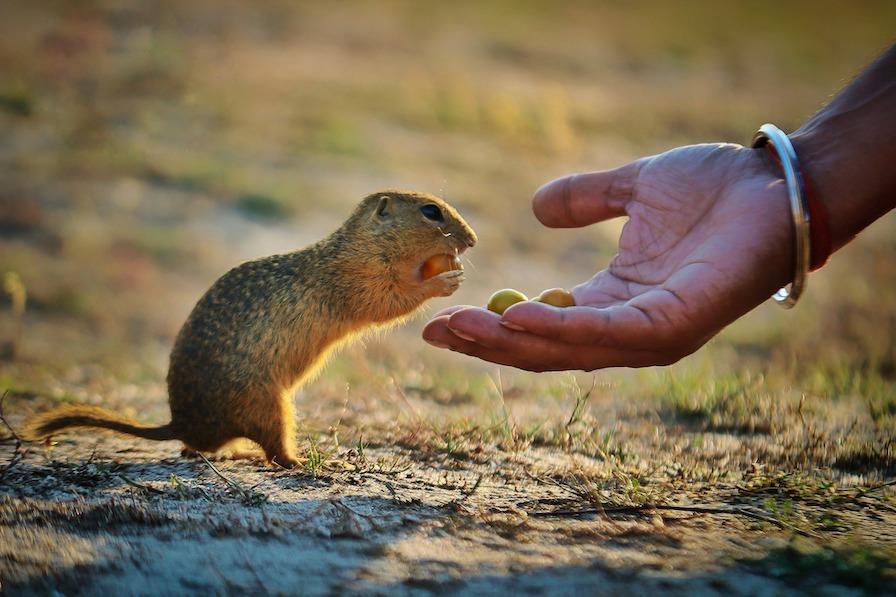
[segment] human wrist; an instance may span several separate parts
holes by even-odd
[[[744,175],[747,179],[754,177],[758,182],[757,188],[762,194],[756,197],[762,206],[764,223],[762,232],[766,237],[765,245],[768,250],[759,261],[763,264],[761,269],[762,281],[757,285],[761,290],[757,298],[766,297],[793,281],[795,276],[795,262],[796,238],[791,207],[781,167],[767,147],[751,149],[747,156],[749,165],[744,168]]]
[[[801,130],[789,135],[798,159],[802,175],[826,213],[826,223],[832,251],[838,250],[855,237],[868,223],[863,223],[860,214],[863,210],[861,206],[868,201],[867,192],[859,181],[855,184],[844,184],[849,178],[846,168],[849,162],[841,154],[842,149],[824,134]]]
[[[892,76],[896,69],[896,45],[893,45],[823,108],[790,136],[803,172],[815,185],[817,193],[829,216],[831,237],[834,250],[841,248],[866,227],[896,206],[896,144],[892,143],[896,135],[896,79]]]

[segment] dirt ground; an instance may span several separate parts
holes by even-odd
[[[840,591],[851,586],[882,590],[887,580],[863,577],[864,569],[827,569],[833,558],[818,546],[825,542],[744,514],[763,513],[763,498],[786,493],[780,487],[752,488],[751,481],[716,483],[707,497],[698,483],[661,481],[664,503],[732,510],[725,514],[647,508],[595,514],[576,483],[565,478],[568,466],[594,467],[589,461],[574,462],[543,449],[476,455],[461,465],[446,457],[420,462],[410,448],[366,447],[363,459],[349,450],[340,471],[315,476],[271,471],[258,463],[214,463],[180,459],[173,448],[142,446],[133,441],[80,439],[63,442],[52,450],[65,460],[51,459],[40,449],[32,449],[3,481],[19,490],[5,492],[0,505],[4,586],[9,594],[57,591],[67,594],[135,593],[144,594],[202,593],[317,594],[335,593],[413,594],[439,591],[478,594],[502,591],[568,593],[654,592],[764,594],[811,589]],[[825,504],[799,504],[800,516],[837,517],[827,535],[849,528],[851,537],[891,546],[896,539],[896,510],[876,495],[845,492]]]
[[[218,464],[235,489],[202,462],[183,462],[164,450],[142,448],[125,441],[75,442],[64,446],[66,454],[83,460],[73,467],[31,456],[21,463],[14,481],[34,487],[22,497],[2,499],[3,557],[16,564],[4,576],[10,595],[22,589],[97,594],[127,587],[144,594],[237,592],[323,594],[342,592],[397,594],[437,591],[491,593],[498,591],[615,592],[622,589],[739,592],[774,591],[788,584],[756,574],[744,560],[758,557],[763,547],[789,548],[787,537],[736,515],[700,516],[685,513],[645,511],[636,515],[539,516],[556,510],[587,509],[588,504],[560,486],[526,476],[557,467],[557,458],[538,450],[459,468],[441,463],[411,466],[407,450],[368,449],[369,458],[404,458],[409,463],[394,471],[374,466],[315,479],[246,464]],[[725,535],[707,541],[707,528],[725,528]],[[517,474],[494,476],[497,467]],[[94,449],[115,455],[97,459]]]
[[[592,388],[575,403],[591,406],[589,415],[573,412],[554,430],[521,430],[504,422],[439,429],[428,422],[440,416],[417,397],[396,397],[413,416],[390,425],[364,409],[347,407],[335,429],[310,445],[304,470],[276,471],[258,461],[209,461],[180,457],[178,445],[82,434],[65,435],[53,446],[6,447],[0,506],[0,571],[8,594],[98,594],[102,592],[146,594],[379,594],[545,592],[560,594],[638,592],[757,594],[879,592],[892,584],[896,521],[892,487],[840,473],[841,483],[792,461],[802,448],[813,461],[828,441],[813,421],[796,432],[761,433],[713,432],[699,434],[699,445],[688,425],[645,424],[646,412],[613,413],[618,432],[597,440],[590,455],[579,453],[599,416],[611,414],[607,388]],[[365,420],[363,437],[342,445],[338,437],[356,428],[356,420]],[[514,412],[525,411],[525,399],[514,402]]]
[[[821,3],[616,2],[343,3],[87,1],[0,4],[0,594],[494,594],[499,593],[882,594],[896,584],[896,213],[883,217],[810,279],[808,292],[793,312],[763,304],[684,361],[668,368],[536,375],[486,364],[424,345],[419,336],[426,316],[348,347],[295,396],[302,467],[287,472],[257,461],[183,458],[180,446],[85,432],[61,434],[49,445],[21,443],[16,432],[30,415],[61,404],[84,403],[110,408],[154,425],[168,421],[165,380],[168,351],[191,306],[216,278],[241,260],[297,249],[333,230],[362,195],[390,186],[441,193],[458,208],[479,234],[479,245],[464,255],[467,280],[456,296],[429,304],[426,313],[457,303],[483,304],[496,288],[513,287],[530,293],[583,281],[612,258],[621,221],[565,232],[541,228],[528,209],[533,188],[561,174],[613,166],[681,144],[708,141],[746,142],[762,121],[792,130],[892,39],[893,2]]]

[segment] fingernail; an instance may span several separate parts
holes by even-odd
[[[450,349],[451,347],[450,345],[437,341],[424,338],[424,341],[433,346],[442,349]]]
[[[516,331],[520,331],[522,332],[527,331],[522,327],[509,321],[501,320],[500,323],[503,326],[507,328]]]
[[[449,327],[450,331],[460,338],[470,342],[476,342],[476,339],[458,330]]]

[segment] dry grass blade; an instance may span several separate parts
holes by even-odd
[[[584,410],[588,403],[596,385],[597,377],[596,375],[592,375],[590,388],[583,394],[579,393],[576,397],[576,403],[565,426],[569,430],[577,421],[581,420]]]
[[[6,427],[9,431],[14,442],[14,448],[13,453],[6,465],[0,473],[0,482],[4,479],[10,470],[20,462],[24,456],[24,452],[21,450],[22,442],[21,438],[10,424],[5,417],[3,410],[4,403],[10,391],[5,390],[0,398],[0,420]]]
[[[480,487],[483,480],[485,476],[484,472],[483,474],[478,475],[478,476],[472,487],[468,490],[464,490],[464,499],[467,499],[474,495]]]
[[[856,497],[861,497],[871,493],[887,487],[896,486],[896,479],[893,479],[874,485],[870,487],[859,490]]]
[[[390,380],[395,391],[418,424],[422,425],[430,429],[431,431],[436,432],[435,427],[425,419],[410,401],[404,390],[393,376]]]
[[[226,476],[210,461],[200,452],[197,452],[200,457],[218,477],[224,481],[233,492],[239,496],[244,503],[255,505],[263,503],[267,501],[267,496],[258,491],[246,488]]]
[[[0,421],[6,426],[10,433],[12,438],[17,441],[19,445],[23,442],[21,438],[14,429],[9,423],[5,417],[3,410],[4,403],[9,394],[9,390],[4,390],[3,394],[0,398]]]
[[[366,519],[374,523],[378,519],[374,516],[360,512],[352,508],[345,503],[344,502],[341,497],[332,497],[329,501],[333,506],[346,512],[354,516]]]
[[[118,476],[127,484],[138,489],[151,493],[162,495],[166,495],[164,491],[142,484],[131,479],[125,475],[119,472]]]

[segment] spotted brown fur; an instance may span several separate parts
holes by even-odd
[[[476,243],[476,234],[450,205],[429,194],[389,190],[365,197],[341,227],[325,239],[296,252],[266,257],[238,265],[218,279],[197,303],[179,333],[171,354],[167,379],[172,422],[160,427],[148,427],[96,407],[68,406],[39,415],[27,424],[26,436],[36,440],[73,427],[96,427],[156,440],[177,439],[194,451],[217,451],[234,440],[245,437],[261,445],[269,461],[288,467],[295,466],[295,426],[291,396],[297,387],[316,372],[332,349],[366,329],[394,322],[411,314],[429,298],[451,295],[462,280],[462,271],[447,272],[423,281],[419,270],[425,259],[440,253],[457,254]],[[421,215],[421,206],[437,204],[444,219],[437,222]]]

